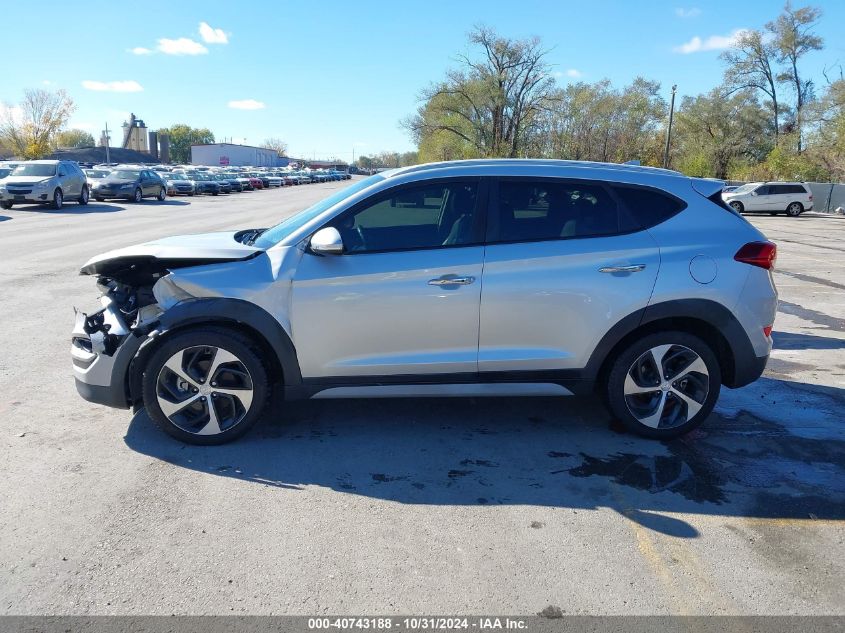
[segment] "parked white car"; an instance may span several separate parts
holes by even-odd
[[[767,212],[773,215],[784,213],[791,217],[798,217],[802,212],[813,209],[813,196],[811,190],[805,183],[797,182],[758,182],[745,184],[729,192],[723,191],[722,195],[723,201],[738,212]]]

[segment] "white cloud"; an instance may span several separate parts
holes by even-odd
[[[559,78],[566,77],[576,79],[582,77],[583,72],[573,68],[571,68],[564,71],[555,71],[551,73],[552,76],[559,79]]]
[[[158,50],[164,54],[173,55],[193,55],[208,54],[208,49],[201,44],[189,38],[184,38],[173,39],[163,38],[158,40]]]
[[[142,47],[135,47],[127,51],[135,55],[151,55],[154,51],[148,48]]]
[[[53,82],[49,80],[43,80],[42,83],[42,85],[47,86],[53,85]]]
[[[88,80],[84,80],[81,85],[87,90],[105,92],[119,92],[124,93],[139,92],[143,91],[143,87],[136,81],[132,80],[116,81],[107,82]]]
[[[691,18],[698,17],[702,13],[701,9],[696,7],[686,8],[679,7],[675,9],[675,16],[682,18]]]
[[[199,32],[204,42],[212,44],[228,44],[228,39],[227,34],[221,29],[215,29],[205,22],[201,22],[199,26]]]
[[[748,30],[746,29],[736,29],[728,35],[713,35],[703,39],[699,36],[695,36],[687,42],[672,49],[678,53],[687,54],[699,52],[725,49],[733,46],[738,38]]]
[[[246,99],[244,100],[237,100],[229,101],[228,104],[229,108],[244,110],[256,110],[263,109],[267,106],[263,102],[252,99]]]

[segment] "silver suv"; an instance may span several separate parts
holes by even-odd
[[[11,209],[14,204],[23,203],[50,204],[55,209],[61,209],[66,200],[76,201],[81,205],[87,205],[89,200],[89,190],[86,176],[76,163],[70,161],[48,160],[35,160],[19,164],[0,184],[0,208]]]
[[[791,217],[798,217],[805,211],[813,210],[813,196],[809,187],[805,183],[795,182],[759,182],[742,185],[728,192],[723,192],[722,200],[738,212],[767,212],[772,215],[783,213]]]
[[[672,171],[623,165],[535,160],[479,160],[424,165],[394,170],[360,180],[273,227],[168,238],[99,255],[86,263],[81,273],[99,277],[103,309],[91,315],[78,313],[72,337],[72,363],[78,391],[87,400],[124,408],[145,406],[154,423],[182,442],[220,444],[241,435],[263,416],[272,392],[280,390],[286,398],[602,394],[612,414],[634,432],[654,438],[672,437],[693,430],[711,412],[722,386],[741,387],[759,378],[767,362],[777,298],[771,275],[777,248],[721,199],[721,183],[689,178]]]

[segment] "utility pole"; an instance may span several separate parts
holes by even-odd
[[[669,160],[669,154],[671,138],[671,133],[673,121],[674,107],[677,85],[673,85],[672,88],[669,121],[667,130],[663,161],[663,168],[668,168]]]
[[[110,152],[109,148],[110,144],[110,138],[109,134],[108,125],[106,121],[105,126],[104,136],[105,140],[105,144],[106,164],[110,163]]]

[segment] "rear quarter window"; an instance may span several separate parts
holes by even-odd
[[[688,206],[681,200],[667,194],[651,188],[620,186],[616,185],[612,188],[617,197],[621,200],[629,214],[640,229],[646,229],[657,225],[669,219]]]

